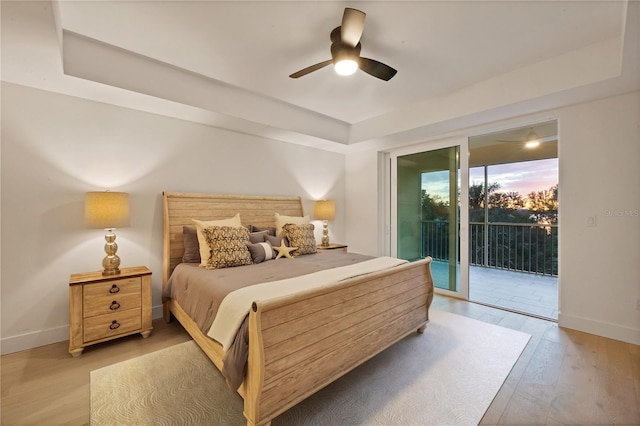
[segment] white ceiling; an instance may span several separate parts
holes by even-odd
[[[351,2],[295,1],[104,1],[2,2],[2,80],[148,111],[281,140],[335,150],[362,144],[390,145],[410,142],[447,130],[556,107],[563,104],[640,88],[639,4],[634,1],[382,1]],[[399,71],[388,83],[361,72],[341,78],[329,66],[299,79],[288,78],[289,73],[330,58],[329,32],[339,24],[346,6],[367,12],[361,55],[389,64]]]

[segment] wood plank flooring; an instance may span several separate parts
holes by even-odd
[[[595,425],[640,425],[640,346],[633,345],[576,331],[559,328],[556,323],[446,297],[436,295],[432,307],[532,334],[532,338],[483,418],[482,425]],[[69,342],[62,342],[1,357],[1,409],[0,416],[2,425],[84,425],[89,423],[89,395],[90,371],[186,341],[191,339],[176,321],[166,324],[160,319],[154,321],[154,331],[147,340],[136,335],[86,348],[81,357],[72,359],[67,351]]]

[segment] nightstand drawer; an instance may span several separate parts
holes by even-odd
[[[83,317],[88,318],[106,314],[125,311],[131,309],[140,308],[141,304],[141,296],[139,292],[131,294],[98,297],[96,298],[85,299]]]
[[[85,319],[84,324],[84,334],[83,338],[85,342],[90,342],[96,340],[114,337],[121,334],[139,330],[141,327],[141,308],[116,313],[108,314]]]
[[[83,286],[83,317],[87,318],[110,313],[124,311],[130,309],[139,308],[141,305],[141,280],[139,277],[123,279],[90,285]]]
[[[102,283],[97,283],[89,285],[85,285],[83,289],[83,295],[85,304],[89,299],[105,297],[104,298],[120,297],[127,295],[135,294],[140,295],[141,289],[141,281],[140,277],[132,277],[134,278],[129,278],[114,280]]]

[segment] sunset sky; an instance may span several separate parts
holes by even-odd
[[[524,199],[530,192],[547,190],[558,183],[558,159],[552,159],[532,161],[491,166],[488,169],[488,179],[490,183],[498,182],[500,186],[499,192],[518,192]],[[431,195],[439,195],[444,200],[448,200],[448,171],[423,173],[422,187]],[[482,183],[484,179],[484,172],[482,167],[470,169],[470,183]]]
[[[533,191],[538,191],[547,190],[558,183],[558,158],[553,159],[541,160],[507,164],[501,165],[489,166],[488,171],[488,179],[490,183],[498,182],[501,186],[499,192],[518,192],[523,198]],[[483,177],[484,172],[482,168],[470,169],[470,182],[482,183]]]

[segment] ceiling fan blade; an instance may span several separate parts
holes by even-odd
[[[294,73],[289,76],[291,78],[298,78],[303,76],[320,69],[330,64],[334,61],[330,59],[331,60],[324,61],[308,67]]]
[[[536,140],[541,143],[553,141],[556,141],[558,138],[557,134],[541,138],[537,138]],[[525,140],[496,140],[496,142],[509,143],[525,143],[527,142],[526,138]]]
[[[558,139],[558,136],[556,135],[551,135],[551,136],[540,138],[539,137],[539,141],[542,143],[545,142],[554,141]]]
[[[361,57],[359,59],[359,68],[363,71],[373,76],[386,81],[390,80],[397,72],[395,69],[385,64],[378,61],[367,58]]]
[[[365,13],[359,10],[350,8],[345,8],[341,26],[341,38],[342,42],[354,48],[359,42],[364,29],[364,23],[366,15]]]

